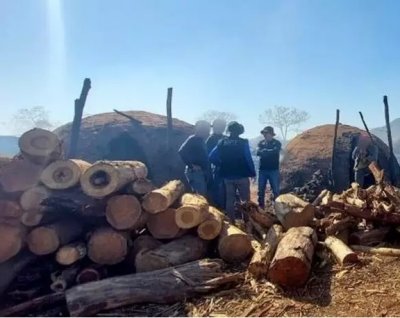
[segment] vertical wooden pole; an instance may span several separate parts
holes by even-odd
[[[167,112],[167,146],[168,150],[171,150],[172,128],[173,130],[172,113],[172,98],[173,88],[171,87],[172,88],[168,88],[167,95],[167,100],[166,104]]]
[[[89,91],[91,87],[91,81],[89,78],[85,78],[81,92],[80,97],[75,100],[74,111],[74,116],[72,124],[70,146],[69,151],[68,158],[75,158],[77,153],[77,149],[80,130],[81,123],[83,112],[87,97]]]
[[[363,116],[362,112],[360,111],[359,113],[365,129],[369,136],[373,144],[375,144],[375,142],[372,136],[366,123]]]
[[[330,170],[331,176],[330,175],[331,180],[331,184],[333,189],[335,189],[335,177],[336,151],[336,147],[338,128],[340,120],[340,111],[338,108],[336,111],[336,118],[334,134],[333,145],[332,151],[331,166],[331,172]]]
[[[384,108],[385,114],[385,118],[387,133],[388,142],[390,153],[389,164],[390,164],[391,184],[395,184],[394,160],[394,155],[392,138],[390,122],[389,109],[388,100],[386,95],[384,96],[383,97]]]

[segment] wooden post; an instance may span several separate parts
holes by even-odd
[[[71,134],[70,146],[68,158],[74,158],[76,157],[78,141],[83,111],[87,97],[89,91],[91,87],[91,81],[89,78],[85,78],[82,89],[81,94],[79,98],[75,100],[74,118],[72,123]]]
[[[365,129],[369,136],[373,144],[375,144],[375,142],[372,136],[366,123],[363,116],[362,112],[360,111],[359,113]]]
[[[394,157],[393,146],[391,130],[389,112],[389,108],[387,96],[385,95],[383,98],[384,108],[385,114],[385,118],[387,133],[388,143],[390,152],[389,165],[391,181],[392,184],[395,184],[396,180],[394,170]]]
[[[336,111],[336,120],[334,134],[333,145],[331,162],[330,177],[331,185],[332,189],[335,189],[335,162],[336,146],[337,136],[339,123],[340,117],[340,111],[338,108]]]
[[[168,88],[167,95],[166,107],[167,109],[167,146],[168,150],[171,150],[171,141],[173,125],[172,120],[172,98],[173,88],[171,87],[172,88]]]

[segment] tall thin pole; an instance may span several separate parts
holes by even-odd
[[[168,150],[171,150],[172,128],[173,130],[172,113],[172,100],[173,88],[171,87],[172,88],[168,88],[167,95],[167,100],[166,104],[167,112],[167,146]]]
[[[331,184],[333,189],[335,189],[335,178],[336,154],[336,144],[337,140],[338,128],[340,120],[340,111],[338,108],[336,111],[336,118],[334,134],[333,145],[332,151],[331,166],[331,177],[330,175],[331,180]]]
[[[362,112],[360,110],[359,114],[363,123],[364,127],[370,138],[372,143],[375,144],[375,142],[372,136],[366,123],[363,116]]]
[[[384,96],[383,97],[384,108],[385,114],[385,118],[387,133],[388,142],[390,153],[389,161],[390,167],[391,183],[395,185],[395,181],[394,164],[394,155],[392,138],[390,122],[389,110],[388,99],[386,95]]]

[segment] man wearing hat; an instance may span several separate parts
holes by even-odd
[[[248,140],[238,137],[244,133],[244,127],[237,122],[234,121],[229,123],[227,129],[229,136],[222,139],[212,151],[210,155],[210,162],[220,167],[220,174],[224,181],[225,187],[226,200],[225,207],[228,215],[233,223],[235,219],[235,209],[236,193],[238,192],[239,196],[242,201],[250,201],[250,179],[256,176],[254,164],[252,159]]]
[[[358,139],[358,143],[354,150],[353,149],[352,158],[354,161],[354,180],[362,187],[364,187],[373,184],[373,182],[365,182],[369,180],[374,180],[369,169],[369,164],[373,162],[378,160],[378,150],[377,146],[372,143],[371,139],[368,134],[362,133]]]
[[[279,161],[280,158],[281,144],[278,140],[274,138],[275,135],[273,127],[267,125],[261,132],[264,138],[258,145],[257,154],[260,158],[259,174],[258,179],[258,201],[261,208],[265,208],[265,194],[267,182],[269,181],[273,194],[275,200],[279,194],[280,188]]]

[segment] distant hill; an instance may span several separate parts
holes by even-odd
[[[391,126],[392,136],[393,141],[395,144],[395,141],[400,140],[400,118],[396,118],[398,119],[393,120],[390,125]],[[380,127],[372,129],[371,128],[371,133],[372,133],[381,139],[386,143],[387,143],[387,135],[386,126],[382,126],[384,127]]]
[[[18,137],[14,136],[0,136],[0,156],[4,156],[11,157],[15,155],[19,152],[18,141]]]

